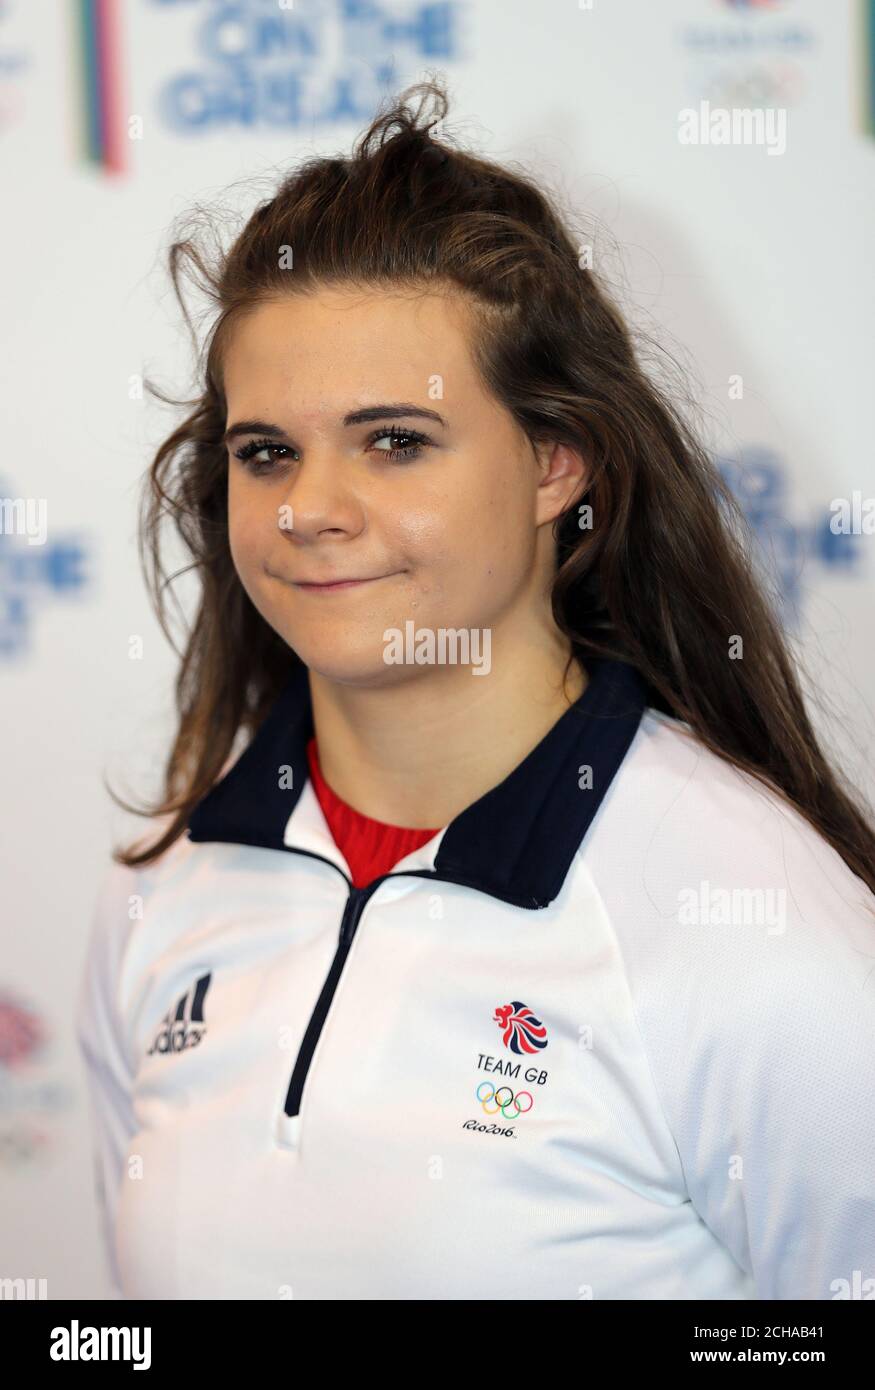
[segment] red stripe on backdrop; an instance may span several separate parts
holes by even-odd
[[[123,116],[121,98],[121,71],[122,61],[121,24],[119,0],[96,0],[96,24],[97,40],[99,112],[103,167],[111,172],[120,173],[125,167],[126,131],[123,127]]]

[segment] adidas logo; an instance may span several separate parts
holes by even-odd
[[[199,978],[191,989],[182,995],[175,1009],[170,1009],[165,1016],[153,1043],[147,1054],[175,1052],[198,1045],[206,1031],[203,1012],[204,999],[211,980],[211,972]]]

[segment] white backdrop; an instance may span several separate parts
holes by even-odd
[[[0,1278],[43,1278],[48,1298],[104,1295],[82,1074],[73,1042],[72,1007],[96,888],[118,839],[143,833],[144,823],[116,812],[101,786],[104,774],[124,793],[153,795],[170,732],[175,660],[149,610],[135,550],[139,480],[174,418],[136,390],[144,372],[183,396],[190,390],[189,351],[160,262],[173,217],[238,180],[278,172],[308,153],[347,151],[383,94],[436,70],[450,83],[449,129],[489,156],[521,162],[557,190],[632,318],[690,372],[710,444],[744,496],[828,721],[812,710],[852,779],[874,795],[873,536],[831,531],[832,501],[873,498],[872,427],[873,220],[872,49],[862,0],[746,0],[481,0],[423,4],[369,0],[0,0],[0,148],[3,214],[0,500],[0,673],[4,702],[3,925],[0,970]],[[786,113],[783,142],[682,143],[681,111],[749,109]],[[245,211],[265,192],[263,178],[226,196]],[[130,656],[134,636],[143,637],[143,657]],[[102,109],[90,150],[85,132]]]

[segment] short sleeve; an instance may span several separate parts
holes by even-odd
[[[104,878],[96,899],[75,1008],[76,1041],[84,1064],[92,1143],[92,1154],[102,1238],[111,1284],[111,1298],[123,1298],[115,1246],[116,1218],[125,1154],[135,1127],[131,1101],[132,1079],[124,1044],[119,1009],[119,987],[121,966],[132,923],[129,915],[130,897],[136,890],[136,872],[127,866],[114,863]]]

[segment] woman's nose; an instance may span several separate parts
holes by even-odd
[[[307,539],[325,531],[354,532],[361,527],[361,507],[348,478],[344,474],[343,462],[333,450],[310,451],[296,467],[282,501],[278,507],[278,525],[291,536]]]

